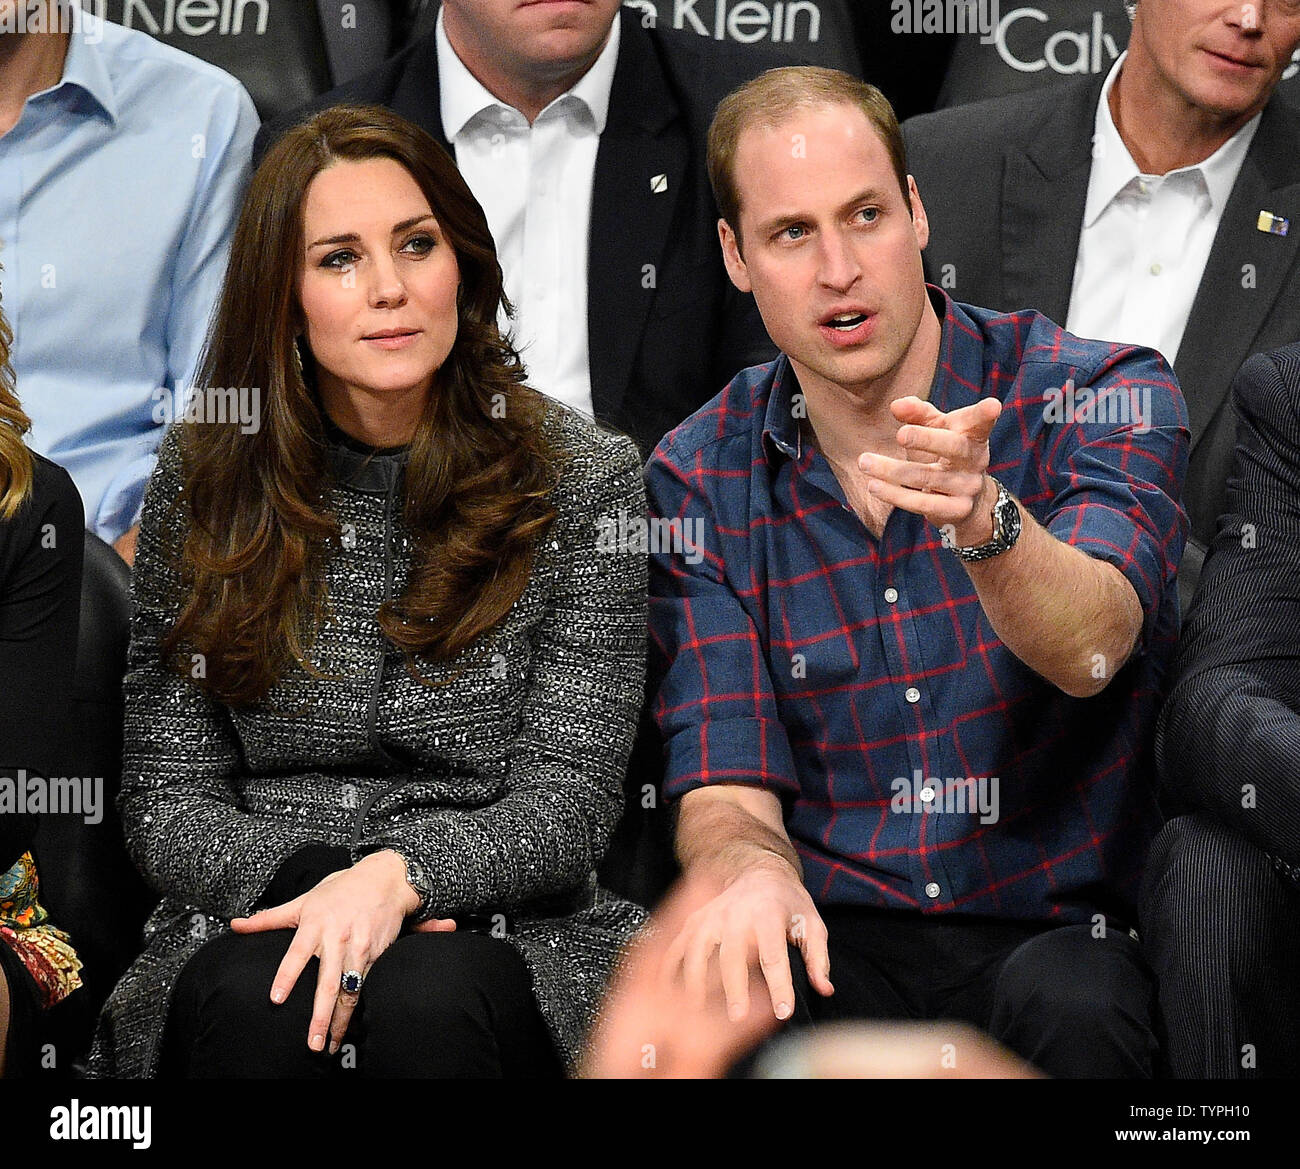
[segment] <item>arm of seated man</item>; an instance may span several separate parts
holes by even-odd
[[[1013,654],[1038,674],[1072,697],[1088,697],[1100,692],[1134,652],[1144,627],[1144,608],[1131,582],[1119,568],[1061,540],[1042,525],[1017,500],[1022,532],[1014,546],[990,560],[963,562],[994,632]],[[919,514],[941,529],[956,547],[975,547],[991,540],[998,485],[987,473],[990,459],[989,436],[1002,405],[992,397],[947,413],[916,397],[905,397],[890,404],[900,426],[897,442],[909,452],[906,461],[868,453],[860,458],[861,469],[872,478],[867,489],[889,504]]]
[[[756,961],[766,980],[773,1012],[779,1020],[791,1017],[795,996],[786,942],[799,946],[812,987],[824,996],[832,994],[826,928],[802,882],[801,864],[785,830],[779,796],[769,790],[734,784],[720,784],[691,790],[681,798],[677,828],[677,852],[686,878],[701,877],[720,892],[688,918],[668,952],[666,969],[670,977],[680,973],[696,1003],[703,1003],[709,987],[709,965],[716,950],[730,1019],[741,1020],[749,1013],[749,971]]]

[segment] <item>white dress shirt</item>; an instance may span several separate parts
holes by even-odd
[[[442,125],[447,139],[454,145],[458,167],[484,209],[502,267],[506,293],[516,308],[512,337],[527,366],[529,385],[586,414],[593,414],[588,341],[588,246],[593,182],[599,138],[606,123],[620,37],[619,21],[614,21],[606,45],[591,68],[573,88],[547,105],[530,126],[522,113],[493,96],[462,63],[448,40],[440,11],[436,29]]]
[[[1158,176],[1142,175],[1115,127],[1107,100],[1126,55],[1117,59],[1106,80],[1097,109],[1092,166],[1066,324],[1069,331],[1083,337],[1150,346],[1174,363],[1222,214],[1260,121],[1257,115],[1205,161]]]

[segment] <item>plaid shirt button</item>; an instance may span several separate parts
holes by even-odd
[[[909,687],[905,692],[905,697],[908,702],[914,704],[918,702],[921,696],[919,690],[914,687]]]
[[[934,882],[930,882],[925,887],[925,892],[928,897],[932,899],[937,899],[940,895],[940,886]]]
[[[885,590],[884,596],[887,603],[892,604],[897,602],[899,595],[897,589],[890,587]]]

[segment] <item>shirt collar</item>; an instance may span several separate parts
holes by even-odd
[[[118,101],[101,49],[104,21],[67,0],[58,0],[60,27],[71,28],[62,77],[58,85],[50,88],[52,92],[64,86],[74,86],[82,90],[101,108],[115,126],[118,116]]]
[[[440,110],[445,137],[452,143],[470,121],[485,111],[511,108],[485,88],[459,58],[446,35],[443,14],[440,8],[436,23],[436,40],[440,95]],[[577,100],[590,116],[597,134],[603,133],[607,119],[620,42],[621,20],[615,18],[603,49],[591,67],[572,88],[547,106],[547,111],[560,102]]]
[[[1110,111],[1108,98],[1126,56],[1126,51],[1114,63],[1103,86],[1095,115],[1094,160],[1090,175],[1083,222],[1085,228],[1091,227],[1121,191],[1141,173],[1119,134]],[[1257,114],[1212,155],[1200,163],[1173,171],[1169,174],[1199,172],[1204,181],[1214,213],[1222,214],[1262,116]]]
[[[942,326],[938,360],[927,400],[940,410],[946,412],[971,404],[984,396],[984,351],[982,335],[977,326],[944,291],[936,286],[927,284],[927,293]],[[764,417],[763,436],[769,462],[775,464],[782,456],[800,461],[804,458],[803,435],[800,418],[795,418],[793,396],[798,390],[798,380],[787,356],[782,352],[772,367],[772,385]]]

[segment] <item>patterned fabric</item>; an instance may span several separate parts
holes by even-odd
[[[746,371],[660,444],[646,468],[652,527],[680,520],[682,540],[660,539],[651,557],[650,648],[653,709],[666,745],[665,795],[672,799],[704,784],[747,783],[779,794],[813,900],[1068,923],[1102,912],[1129,919],[1143,854],[1158,823],[1152,788],[1150,740],[1179,618],[1174,580],[1188,525],[1178,501],[1188,455],[1187,410],[1170,370],[1155,352],[1076,339],[1034,312],[1002,315],[956,303],[932,287],[943,339],[929,400],[944,412],[996,395],[1004,407],[991,435],[991,471],[1055,537],[1118,567],[1136,590],[1145,618],[1136,654],[1095,698],[1073,699],[1026,668],[996,637],[963,566],[923,518],[895,508],[878,541],[851,511],[829,465],[800,432],[801,397],[788,358]],[[1119,396],[1141,407],[1142,417],[1115,423]],[[1107,393],[1094,421],[1083,406],[1094,391]],[[1068,594],[1061,596],[1060,622],[1073,621]]]
[[[325,568],[331,612],[312,651],[323,680],[293,670],[257,705],[232,712],[161,667],[155,646],[177,611],[177,580],[169,552],[184,535],[184,507],[166,524],[166,505],[183,491],[177,432],[167,434],[146,502],[133,579],[135,605],[125,690],[125,755],[120,807],[129,851],[148,880],[165,895],[146,926],[147,948],[114,989],[102,1017],[90,1058],[91,1075],[153,1076],[172,989],[185,961],[234,916],[247,914],[284,861],[306,844],[346,845],[354,858],[392,848],[424,867],[420,918],[499,914],[531,972],[537,1001],[563,1056],[575,1062],[619,949],[644,918],[641,909],[596,887],[594,873],[623,808],[622,783],[644,687],[646,564],[644,555],[597,550],[597,517],[645,508],[639,458],[632,443],[551,402],[547,420],[573,458],[553,497],[558,519],[540,543],[529,585],[504,622],[444,668],[421,662],[434,687],[422,686],[380,631],[375,616],[384,599],[402,594],[410,565],[412,540],[402,521],[403,453],[370,457],[335,443],[330,449],[335,476],[327,502],[339,519],[344,537]]]
[[[49,1009],[82,985],[79,972],[82,965],[67,935],[49,922],[47,911],[39,904],[39,880],[31,852],[25,852],[15,865],[0,875],[0,943],[8,944],[22,962],[36,984],[42,1006]]]

